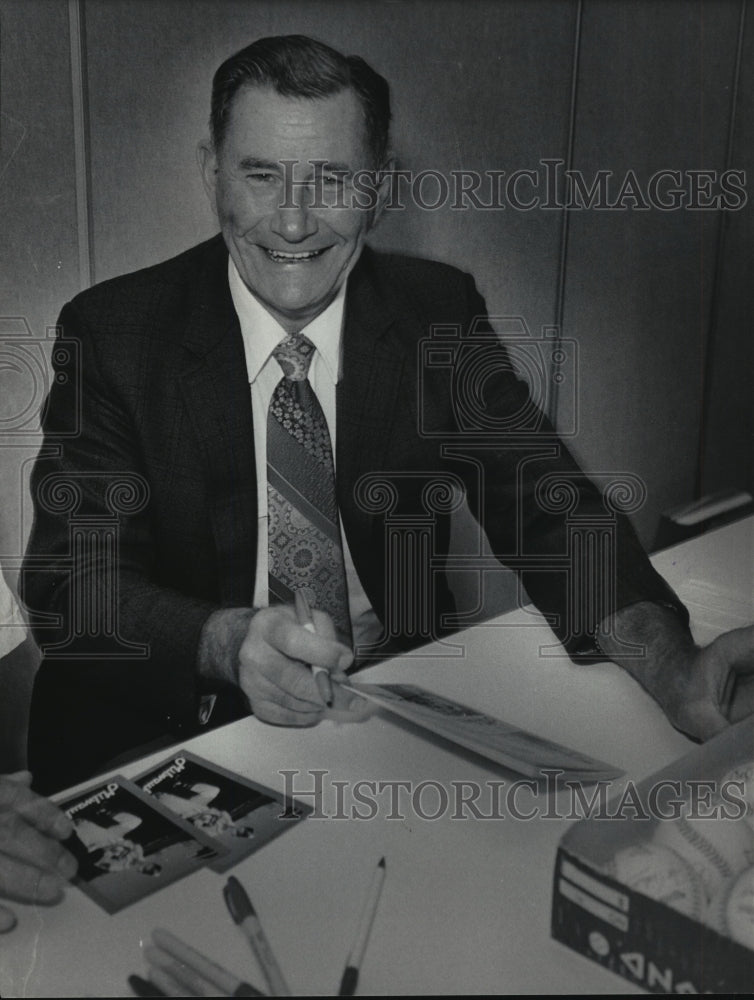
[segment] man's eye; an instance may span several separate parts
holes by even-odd
[[[334,174],[322,174],[320,177],[320,181],[324,187],[334,188],[345,184],[347,179],[346,175],[342,173],[338,173]]]
[[[256,184],[264,185],[269,184],[275,181],[277,176],[272,173],[263,171],[255,171],[247,175],[249,180]]]

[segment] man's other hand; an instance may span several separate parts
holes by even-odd
[[[77,861],[60,843],[73,833],[73,825],[70,819],[53,804],[30,790],[31,776],[29,772],[23,771],[15,774],[0,776],[0,897],[28,903],[47,904],[57,903],[62,897],[64,882],[76,875]],[[0,904],[0,934],[10,930],[16,925],[16,918],[12,910]]]
[[[732,722],[737,722],[754,713],[754,626],[737,629],[723,634],[702,649],[695,645],[688,630],[672,612],[652,604],[636,604],[617,613],[609,630],[598,632],[600,645],[608,656],[634,676],[658,702],[672,724],[691,738],[703,741],[722,731]],[[646,648],[644,657],[624,657],[615,636],[622,640],[641,644]]]

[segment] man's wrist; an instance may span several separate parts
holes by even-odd
[[[251,608],[231,608],[214,611],[203,625],[197,655],[197,666],[198,676],[205,680],[238,686],[239,652],[242,644],[247,635],[250,623],[257,609]]]
[[[605,656],[625,669],[662,704],[674,700],[675,687],[682,687],[683,678],[690,668],[696,656],[698,649],[684,620],[670,607],[650,602],[640,602],[621,609],[600,624],[595,635],[596,645]]]

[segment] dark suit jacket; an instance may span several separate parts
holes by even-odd
[[[227,283],[227,251],[219,236],[163,264],[94,286],[62,309],[54,382],[44,414],[45,445],[32,475],[35,519],[21,581],[26,604],[37,616],[33,634],[45,653],[32,700],[29,755],[38,788],[49,791],[90,775],[112,758],[168,732],[178,739],[196,733],[199,690],[194,669],[201,626],[215,608],[251,605],[254,586],[257,520],[252,416],[241,334]],[[449,535],[447,483],[463,483],[498,555],[516,566],[529,593],[574,655],[590,649],[589,615],[574,615],[562,558],[568,548],[566,515],[534,497],[541,478],[557,472],[578,484],[579,513],[605,517],[602,500],[534,408],[524,383],[514,377],[505,351],[482,322],[471,339],[466,332],[486,310],[470,276],[445,265],[365,251],[350,278],[346,298],[341,379],[337,393],[337,469],[339,506],[356,568],[393,647],[406,647],[452,629],[453,601],[441,570]],[[594,580],[602,611],[641,599],[674,600],[651,568],[627,523],[617,519],[616,584]],[[431,586],[405,585],[405,567],[388,564],[388,536],[407,538],[412,531],[429,543],[433,569]],[[236,692],[224,691],[213,724],[248,710]],[[421,346],[437,324],[443,327],[438,351]],[[408,602],[420,605],[417,619],[406,615]],[[474,427],[473,407],[481,408],[481,430]]]

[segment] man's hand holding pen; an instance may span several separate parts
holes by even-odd
[[[257,611],[239,651],[239,685],[249,701],[255,715],[263,721],[275,724],[303,726],[316,724],[323,718],[327,705],[310,665],[328,670],[334,683],[345,680],[345,670],[353,661],[352,652],[336,640],[332,622],[326,614],[315,610],[312,615],[316,631],[312,632],[300,623],[295,609],[284,604]]]
[[[203,677],[234,683],[243,691],[256,717],[270,724],[302,727],[315,725],[327,716],[343,721],[362,719],[369,710],[366,701],[340,687],[346,679],[345,671],[353,662],[353,652],[337,640],[333,623],[327,614],[317,609],[310,610],[310,618],[303,620],[294,606],[281,604],[259,609],[229,609],[215,612],[204,626],[199,656],[199,671]],[[322,668],[329,673],[329,679],[315,675],[312,668]]]

